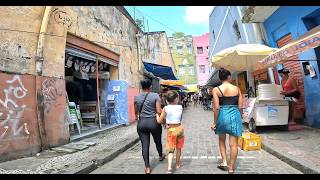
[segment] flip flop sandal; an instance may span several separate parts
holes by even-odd
[[[219,169],[223,170],[224,171],[228,171],[228,166],[220,164],[216,167]]]
[[[159,157],[159,161],[163,161],[165,159],[166,155],[164,154],[163,153],[162,157]]]
[[[151,174],[151,168],[149,172],[148,173],[147,169],[145,169],[145,174]]]
[[[178,165],[176,165],[176,169],[180,169],[182,165],[181,163]]]
[[[172,169],[168,170],[167,169],[167,174],[172,174]]]

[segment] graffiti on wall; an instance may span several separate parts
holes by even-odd
[[[55,22],[58,22],[56,23],[61,24],[67,27],[68,28],[70,28],[72,25],[72,21],[71,17],[67,14],[67,12],[60,10],[57,8],[58,9],[54,9],[53,14],[53,15]]]
[[[4,98],[2,100],[0,97],[0,141],[13,138],[21,138],[26,137],[30,135],[28,128],[28,124],[23,122],[23,116],[26,106],[25,104],[20,105],[17,101],[26,97],[28,90],[24,86],[19,75],[15,75],[11,80],[7,80],[6,83],[9,86],[3,90],[4,94]]]
[[[63,92],[61,87],[63,86],[63,82],[62,81],[58,81],[55,79],[47,79],[43,81],[42,86],[43,104],[45,113],[48,113],[52,107],[53,106],[55,105],[58,98],[63,95]]]

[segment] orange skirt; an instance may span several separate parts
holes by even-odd
[[[169,153],[173,153],[174,152],[176,148],[181,149],[183,148],[184,144],[184,129],[182,125],[175,127],[168,127],[167,132],[167,137],[166,148]]]

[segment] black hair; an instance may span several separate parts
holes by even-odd
[[[149,89],[151,87],[152,83],[150,79],[146,78],[146,79],[140,81],[140,82],[142,89]]]
[[[290,73],[290,71],[284,68],[279,70],[278,71],[279,75],[281,73],[286,75]]]
[[[166,98],[169,103],[173,103],[178,96],[179,98],[179,94],[175,91],[171,90],[173,91],[168,91],[166,95]]]
[[[223,81],[228,79],[228,76],[232,76],[231,75],[230,71],[227,70],[223,68],[220,68],[219,71],[219,78],[222,82]]]

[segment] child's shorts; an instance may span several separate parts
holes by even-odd
[[[167,137],[166,148],[169,153],[173,153],[174,152],[176,148],[182,149],[184,145],[184,129],[182,125],[175,127],[169,127],[167,130]]]

